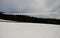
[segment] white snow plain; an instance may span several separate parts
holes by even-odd
[[[15,22],[17,23],[13,22],[14,23],[10,22],[0,22],[0,38],[60,38],[60,25],[56,25],[48,24],[43,24],[31,23],[20,23],[22,22],[19,23]]]

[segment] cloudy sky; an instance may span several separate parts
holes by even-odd
[[[17,13],[18,12],[23,14],[23,13],[28,15],[29,14],[32,16],[45,17],[55,17],[53,18],[58,17],[57,15],[59,14],[60,16],[59,12],[60,14],[60,0],[0,0],[0,11],[2,12],[6,12],[11,13],[9,12],[13,13]],[[44,16],[45,14],[46,16]],[[36,15],[36,13],[37,13],[37,14]],[[38,16],[38,14],[39,14],[39,15]],[[49,16],[47,16],[47,15],[48,15]]]
[[[48,12],[52,11],[56,10],[54,11],[58,10],[59,7],[60,9],[60,5],[59,0],[0,0],[0,11],[7,12],[43,12],[47,11],[45,12],[50,11]]]

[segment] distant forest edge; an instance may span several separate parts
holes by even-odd
[[[1,13],[0,14],[0,19],[9,20],[10,20],[18,22],[24,22],[37,23],[41,23],[52,24],[56,24],[60,25],[60,19],[48,19],[50,18],[46,19],[42,18],[32,17],[25,15],[9,15]]]

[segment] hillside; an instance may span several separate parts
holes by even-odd
[[[60,24],[59,22],[60,20],[58,19],[48,19],[50,18],[46,19],[42,18],[32,17],[24,15],[9,15],[0,13],[0,19],[9,20],[19,22],[25,22],[36,23],[40,23],[53,24]]]

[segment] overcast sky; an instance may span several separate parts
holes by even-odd
[[[11,13],[16,13],[18,12],[23,14],[23,13],[26,13],[26,15],[28,15],[28,12],[31,16],[38,16],[38,17],[52,17],[53,18],[54,17],[55,18],[55,17],[58,18],[59,17],[60,18],[59,16],[60,15],[59,13],[60,13],[60,0],[0,0],[0,10],[1,12],[7,12],[10,13],[11,12]],[[35,15],[36,12],[37,14]],[[45,14],[46,16],[44,16]],[[31,14],[30,13],[31,13]],[[34,13],[34,14],[33,14]],[[58,14],[59,14],[59,15]],[[58,16],[57,16],[58,15]]]
[[[60,5],[59,0],[0,0],[0,11],[7,12],[39,12],[50,11],[54,11],[55,10],[56,12],[56,8],[58,11],[58,7],[60,10]]]

